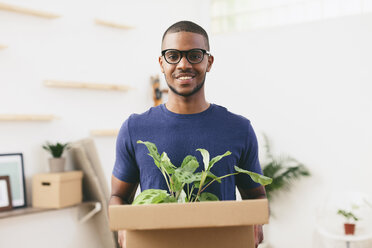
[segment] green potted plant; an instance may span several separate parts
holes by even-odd
[[[355,231],[355,227],[356,223],[359,219],[359,218],[355,216],[355,215],[352,211],[348,211],[343,209],[338,209],[337,215],[338,214],[344,217],[346,221],[344,224],[344,231],[346,235],[354,235]],[[356,207],[357,206],[353,206],[354,210]]]
[[[50,172],[54,173],[58,172],[62,172],[64,171],[65,163],[65,158],[61,156],[67,147],[68,149],[68,143],[62,143],[56,142],[58,143],[53,144],[49,142],[46,142],[46,144],[42,146],[42,147],[52,155],[52,158],[49,158],[49,166]]]
[[[155,164],[159,169],[163,175],[166,183],[168,187],[168,191],[159,189],[147,189],[140,193],[132,203],[134,205],[149,204],[168,203],[175,202],[184,203],[206,201],[217,201],[219,200],[217,196],[204,190],[215,181],[221,184],[221,179],[241,173],[248,174],[252,179],[254,181],[263,185],[271,184],[272,179],[256,173],[242,169],[236,166],[234,166],[236,172],[226,175],[218,177],[211,172],[211,168],[222,158],[231,154],[232,153],[228,151],[222,155],[217,156],[211,159],[208,151],[204,149],[197,149],[201,154],[203,158],[204,168],[201,172],[195,172],[199,166],[199,162],[197,161],[196,157],[189,155],[185,157],[180,167],[174,166],[165,152],[160,155],[155,144],[147,141],[145,142],[139,140],[137,143],[146,145],[150,155],[153,159]]]

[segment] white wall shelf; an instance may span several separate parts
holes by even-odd
[[[97,18],[94,21],[97,25],[101,25],[109,27],[121,29],[128,30],[133,29],[134,27],[127,25],[113,22],[104,20]]]
[[[91,130],[90,132],[91,136],[117,136],[119,132],[119,130],[117,129],[102,129],[98,130]]]
[[[103,90],[122,91],[126,91],[132,88],[130,87],[125,85],[107,84],[90,83],[84,82],[72,82],[68,81],[50,80],[44,80],[44,82],[43,82],[46,87],[65,88],[89,89],[98,90]]]
[[[57,18],[60,17],[60,16],[56,14],[43,11],[36,10],[23,7],[9,4],[5,3],[0,3],[0,10],[8,11],[17,13],[22,14],[30,15],[44,18],[51,19]]]
[[[0,121],[51,121],[55,119],[59,119],[56,116],[52,115],[45,115],[37,114],[39,115],[31,114],[0,114]]]
[[[100,202],[85,202],[72,206],[58,209],[52,208],[37,208],[29,207],[10,210],[8,211],[0,212],[0,219],[4,219],[6,218],[22,216],[31,214],[42,213],[52,211],[63,210],[69,208],[77,207],[79,208],[78,217],[78,221],[81,223],[85,222],[92,217],[102,209],[102,206]]]

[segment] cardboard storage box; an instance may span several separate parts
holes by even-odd
[[[82,202],[82,178],[83,174],[82,171],[69,171],[69,172],[37,174],[33,176],[32,191],[32,203],[33,207],[38,208],[61,208],[77,204]]]
[[[114,205],[109,207],[110,226],[111,230],[127,230],[126,243],[128,248],[187,248],[191,247],[196,248],[205,248],[209,247],[218,248],[254,248],[254,239],[253,224],[264,224],[268,223],[269,213],[267,199],[260,199],[258,200],[229,201],[186,203],[182,204],[172,203],[149,205]]]

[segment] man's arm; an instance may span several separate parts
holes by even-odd
[[[241,195],[242,199],[266,199],[266,192],[265,187],[261,185],[261,186],[254,188],[250,189],[246,189],[240,188],[238,185],[238,189]]]
[[[120,180],[113,176],[112,175],[111,182],[111,196],[109,202],[109,206],[112,205],[132,204],[138,185],[138,183],[128,183]],[[120,246],[121,247],[125,248],[125,234],[126,236],[125,230],[120,230],[122,231],[118,231],[118,242]]]
[[[113,205],[130,204],[132,203],[138,186],[138,183],[129,183],[122,181],[118,179],[114,176],[112,174],[111,183],[111,196],[110,198],[109,205]]]
[[[241,195],[242,199],[265,199],[267,198],[266,195],[265,187],[261,185],[261,186],[255,188],[249,189],[245,189],[238,187],[238,189]],[[255,247],[257,248],[259,244],[263,241],[263,234],[262,225],[254,225],[255,243]]]

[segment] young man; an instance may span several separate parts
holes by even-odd
[[[162,53],[159,59],[160,68],[170,89],[167,103],[150,109],[142,114],[133,114],[124,122],[117,139],[116,160],[113,171],[110,205],[119,204],[130,204],[133,200],[134,195],[139,183],[142,191],[150,188],[167,189],[166,183],[160,171],[155,165],[144,145],[136,144],[137,140],[149,141],[156,144],[160,153],[166,152],[174,165],[180,166],[185,156],[190,155],[196,156],[198,161],[202,161],[202,157],[196,149],[203,148],[209,151],[211,157],[223,154],[228,150],[233,153],[229,156],[225,157],[212,168],[213,174],[220,176],[235,172],[233,165],[262,174],[258,158],[257,139],[248,119],[230,112],[226,108],[213,104],[208,103],[205,98],[204,89],[206,73],[210,71],[214,58],[209,52],[209,43],[208,36],[204,29],[194,23],[187,21],[182,21],[174,24],[166,30],[163,36],[162,45]],[[266,198],[264,187],[253,182],[248,175],[239,175],[223,179],[221,184],[214,182],[206,191],[213,193],[218,196],[220,200],[235,200],[235,189],[237,185],[243,199],[251,199]],[[261,226],[255,226],[256,247],[263,239]],[[119,244],[123,247],[125,231],[119,231]]]

